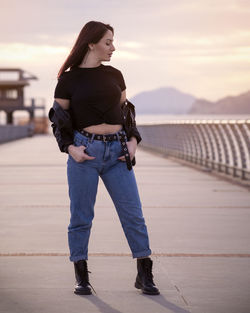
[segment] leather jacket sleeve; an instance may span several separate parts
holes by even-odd
[[[69,110],[64,110],[56,100],[55,99],[52,108],[50,108],[49,113],[48,115],[51,122],[52,122],[51,126],[53,131],[53,133],[57,141],[60,151],[63,152],[68,153],[68,147],[69,145],[74,143],[73,138],[73,132],[72,121],[71,116]]]
[[[138,130],[136,126],[135,126],[131,128],[128,136],[129,138],[129,140],[132,136],[136,138],[137,142],[138,145],[140,143],[142,139]]]
[[[136,114],[135,111],[135,107],[130,101],[126,99],[126,100],[122,105],[122,109],[124,117],[124,127],[126,131],[129,140],[133,135],[136,138],[137,142],[138,145],[142,139],[140,134],[136,126],[136,122],[135,118]]]

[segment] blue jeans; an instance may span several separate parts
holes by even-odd
[[[88,259],[88,246],[90,233],[94,216],[94,207],[96,199],[99,177],[100,176],[114,204],[130,248],[133,258],[145,257],[151,254],[147,229],[141,208],[141,204],[136,181],[133,169],[128,171],[126,162],[116,159],[122,155],[121,144],[119,140],[105,142],[100,140],[93,140],[94,133],[91,138],[75,131],[74,136],[74,145],[78,146],[82,145],[86,146],[85,153],[96,158],[91,160],[85,160],[82,162],[77,162],[69,155],[67,163],[67,171],[69,190],[71,218],[68,228],[68,240],[70,252],[70,261],[75,262],[79,260]],[[121,132],[125,133],[124,129],[116,133],[118,134]]]

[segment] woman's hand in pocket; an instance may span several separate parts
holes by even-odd
[[[68,151],[72,158],[77,162],[82,162],[86,160],[92,160],[96,158],[97,157],[90,156],[84,152],[86,148],[86,147],[82,145],[83,146],[77,146],[71,145],[68,147]]]
[[[127,146],[131,161],[132,161],[132,160],[135,156],[136,151],[137,147],[137,141],[133,139],[129,140],[131,141],[126,142]],[[124,154],[123,156],[119,157],[118,159],[122,161],[126,161]]]

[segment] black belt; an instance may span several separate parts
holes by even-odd
[[[124,135],[124,132],[119,131],[118,134],[106,134],[108,135],[100,134],[95,134],[93,138],[95,140],[100,140],[105,142],[110,141],[116,140],[120,140],[123,153],[123,154],[125,157],[126,162],[128,170],[131,170],[132,168],[132,164],[129,153],[128,148],[126,142],[127,137],[125,133]],[[94,135],[84,130],[78,130],[80,133],[87,137],[91,137],[90,138]]]

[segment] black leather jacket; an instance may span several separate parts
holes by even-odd
[[[74,132],[72,122],[71,116],[69,110],[64,110],[59,103],[55,100],[54,101],[53,106],[49,111],[49,115],[48,113],[49,118],[52,123],[51,125],[53,132],[53,133],[56,138],[60,151],[68,153],[68,146],[73,143]]]
[[[68,145],[73,144],[74,132],[71,115],[69,110],[64,110],[58,102],[55,99],[53,105],[50,109],[48,114],[49,118],[52,123],[51,125],[53,132],[58,144],[60,151],[68,153]],[[136,126],[135,115],[135,106],[129,101],[127,100],[121,105],[124,117],[124,121],[123,125],[128,138],[128,141],[133,135],[136,139],[138,144],[142,139],[138,130]],[[135,158],[132,159],[132,165],[135,165]]]
[[[136,122],[135,118],[136,116],[135,107],[130,101],[126,99],[126,100],[121,106],[123,113],[124,118],[124,122],[123,125],[127,135],[128,139],[129,139],[133,136],[136,138],[137,142],[138,145],[142,139],[138,130],[136,126]]]

